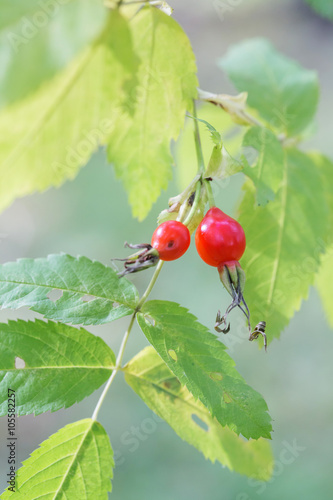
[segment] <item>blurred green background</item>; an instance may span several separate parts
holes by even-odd
[[[233,499],[237,500],[295,498],[305,500],[332,498],[332,452],[333,434],[332,369],[333,337],[324,315],[317,292],[312,288],[309,297],[281,336],[280,341],[273,341],[266,355],[254,342],[226,340],[239,371],[251,385],[263,395],[267,402],[274,421],[273,445],[276,461],[273,478],[267,485],[250,480],[210,462],[181,440],[165,423],[154,420],[152,413],[125,384],[121,374],[117,377],[100,414],[100,420],[110,436],[116,459],[112,500],[202,500]],[[103,152],[98,152],[73,182],[68,182],[60,188],[18,200],[0,216],[0,263],[22,257],[38,257],[63,251],[75,255],[84,255],[110,265],[110,258],[124,256],[123,241],[135,242],[148,242],[156,223],[156,215],[166,206],[168,197],[179,192],[175,179],[143,223],[133,221],[124,190],[106,161]],[[332,127],[331,122],[333,75],[333,27],[331,23],[318,16],[301,0],[229,1],[177,0],[169,2],[175,9],[174,16],[188,34],[196,54],[201,88],[216,92],[235,92],[215,63],[231,44],[256,35],[266,37],[281,51],[307,68],[318,70],[321,92],[316,133],[306,145],[333,157]],[[226,306],[228,299],[219,282],[216,271],[199,260],[192,246],[184,259],[165,267],[151,297],[177,301],[191,310],[207,326],[213,325],[217,309]],[[91,415],[99,395],[99,390],[81,403],[67,410],[35,417],[31,416],[18,418],[18,459],[23,460],[49,435],[68,423]],[[215,192],[217,204],[229,214],[235,213],[243,177],[239,173],[226,188]],[[88,330],[102,337],[117,352],[128,318]],[[5,487],[7,468],[5,443],[6,422],[3,418],[0,422],[0,436],[2,447],[0,454],[1,490]],[[135,327],[124,355],[127,361],[146,344],[143,334]],[[32,318],[40,316],[27,310],[12,311],[4,310],[0,312],[0,321],[17,318]],[[132,277],[141,292],[145,289],[151,275],[151,270]],[[228,335],[242,339],[242,319],[234,313],[235,331]],[[221,16],[221,4],[231,7]]]

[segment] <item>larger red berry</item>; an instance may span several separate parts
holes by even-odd
[[[238,261],[242,256],[245,250],[246,242],[244,230],[238,222],[224,213],[218,207],[213,207],[207,213],[199,225],[196,232],[195,241],[197,250],[201,258],[208,264],[212,266],[217,267],[224,262],[233,260]]]
[[[166,221],[157,227],[157,228],[153,234],[151,242],[152,247],[158,251],[160,259],[166,261],[171,261],[180,258],[187,250],[190,244],[190,234],[188,229],[185,225],[178,221]]]

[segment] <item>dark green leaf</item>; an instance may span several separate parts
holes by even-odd
[[[110,376],[115,363],[115,357],[112,351],[101,338],[95,336],[83,329],[79,329],[59,323],[45,322],[39,320],[27,322],[20,320],[16,322],[11,321],[7,324],[0,324],[0,415],[7,415],[7,391],[9,387],[15,391],[17,415],[38,414],[48,411],[56,411],[64,407],[68,407],[88,396],[102,385]],[[15,367],[16,358],[20,358],[22,365],[24,361],[24,368]]]
[[[173,373],[188,390],[205,405],[221,424],[248,438],[270,437],[271,426],[266,403],[257,392],[247,385],[235,368],[234,363],[225,350],[225,346],[205,327],[198,322],[197,318],[176,303],[163,301],[150,301],[144,305],[137,317],[139,325],[149,341]]]
[[[116,272],[100,263],[84,257],[75,258],[65,254],[60,254],[37,259],[21,259],[16,262],[10,262],[0,266],[0,304],[5,308],[16,309],[23,306],[27,306],[31,309],[42,314],[49,319],[75,324],[103,324],[117,319],[132,313],[138,301],[138,293],[135,287],[126,279],[119,279]],[[48,295],[53,290],[56,296]]]

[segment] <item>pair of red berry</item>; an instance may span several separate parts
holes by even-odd
[[[215,329],[219,332],[227,333],[230,329],[230,324],[226,322],[228,315],[235,307],[239,307],[246,317],[250,333],[249,340],[256,340],[260,334],[264,338],[265,351],[267,347],[267,340],[265,332],[266,323],[261,321],[251,333],[250,312],[243,296],[245,281],[245,274],[238,261],[245,251],[246,241],[244,230],[238,222],[224,213],[218,207],[213,207],[206,214],[197,228],[195,242],[198,253],[204,262],[213,267],[217,267],[222,283],[232,297],[232,301],[223,316],[219,310],[216,317]],[[167,221],[158,226],[152,236],[150,252],[156,252],[160,260],[171,261],[180,258],[187,250],[190,244],[190,233],[187,227],[179,221]]]
[[[208,264],[215,267],[220,267],[226,262],[239,260],[245,251],[246,241],[244,231],[241,225],[235,220],[227,215],[218,208],[213,206],[207,213],[199,225],[196,232],[195,239],[196,248],[201,258]],[[188,229],[185,225],[178,221],[167,221],[158,226],[152,236],[151,245],[158,253],[161,260],[170,261],[180,258],[187,250],[190,244],[190,234]]]
[[[243,296],[245,280],[245,274],[238,261],[245,251],[246,241],[244,230],[238,222],[224,213],[218,207],[213,207],[207,213],[198,226],[195,237],[195,242],[198,253],[204,262],[213,267],[217,267],[221,281],[233,300],[223,315],[218,311],[214,328],[219,332],[227,333],[230,329],[230,325],[227,321],[228,315],[234,308],[239,307],[246,317],[250,333],[250,341],[255,338],[251,332],[250,317],[250,312]],[[176,260],[184,254],[190,245],[190,234],[188,228],[179,221],[168,221],[161,224],[154,232],[151,242],[152,251],[157,252],[160,259],[167,261]]]
[[[245,251],[246,241],[244,230],[238,222],[224,213],[218,207],[213,207],[208,211],[196,230],[195,242],[198,253],[204,262],[213,267],[217,267],[221,281],[233,300],[222,316],[219,310],[216,317],[215,329],[219,332],[227,333],[230,329],[230,325],[227,321],[228,314],[237,306],[246,316],[250,333],[249,341],[257,339],[259,335],[263,336],[266,350],[267,344],[265,330],[266,322],[260,322],[251,334],[250,312],[243,295],[245,280],[245,274],[238,261]],[[160,224],[154,232],[150,244],[125,245],[140,251],[125,259],[125,270],[119,276],[138,271],[155,265],[159,260],[172,261],[182,257],[189,247],[191,237],[188,227],[179,221],[170,220]]]

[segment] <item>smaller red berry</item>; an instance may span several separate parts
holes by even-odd
[[[171,261],[180,258],[187,250],[190,244],[190,233],[187,227],[179,221],[174,221],[170,220],[163,223],[157,227],[152,236],[151,245],[154,249],[158,251],[160,259],[164,261]]]

